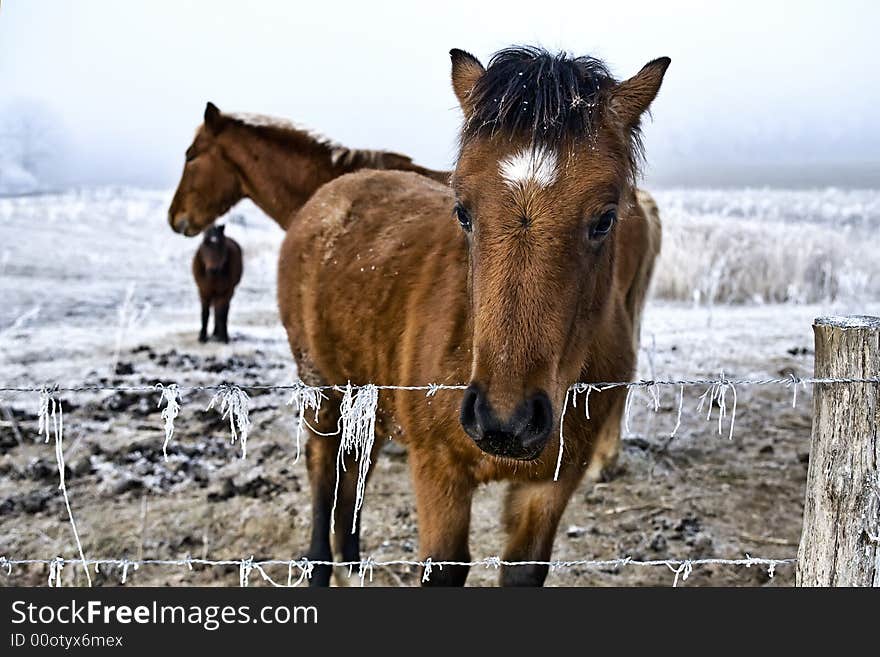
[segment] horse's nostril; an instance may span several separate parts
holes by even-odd
[[[529,425],[536,433],[542,433],[548,429],[552,419],[552,411],[549,399],[543,392],[534,396],[531,402],[532,414]]]
[[[460,415],[460,422],[468,435],[477,442],[483,438],[476,415],[476,408],[480,393],[478,388],[472,383],[465,391],[462,401]]]
[[[526,403],[523,427],[516,433],[522,446],[526,451],[541,450],[546,443],[552,428],[553,418],[553,410],[548,396],[542,392],[538,392]]]
[[[185,216],[182,217],[178,216],[169,215],[169,223],[173,231],[180,234],[186,234],[189,229],[189,222]]]

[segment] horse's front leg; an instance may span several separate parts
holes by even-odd
[[[338,489],[335,493],[336,507],[333,541],[336,553],[342,562],[359,562],[361,558],[360,543],[361,521],[363,508],[358,512],[355,520],[355,509],[357,501],[357,493],[359,481],[359,463],[349,455],[345,459],[345,471],[338,472],[339,480]],[[377,440],[374,444],[370,456],[371,467],[367,472],[363,485],[364,493],[381,448],[381,442]],[[348,582],[344,570],[336,570],[336,583],[345,586]]]
[[[416,498],[418,521],[420,552],[422,560],[470,562],[468,539],[472,498],[476,483],[465,472],[463,465],[458,464],[440,448],[430,450],[410,448],[410,463]],[[469,565],[446,565],[432,567],[428,577],[423,579],[423,585],[434,586],[464,586],[469,570]],[[435,445],[443,442],[436,440]]]
[[[583,472],[571,468],[560,473],[560,481],[552,481],[528,483],[512,483],[508,489],[504,515],[508,538],[503,561],[550,561],[553,544],[560,519],[571,495],[581,479]],[[501,573],[501,586],[543,586],[550,567],[544,563],[524,565],[503,565]]]
[[[225,343],[229,343],[228,326],[227,326],[231,293],[219,299],[215,300],[214,307],[215,317],[214,319],[215,323],[213,336],[215,340]]]
[[[206,342],[208,338],[207,332],[211,303],[209,297],[206,295],[200,295],[201,309],[201,326],[199,336],[199,342]]]

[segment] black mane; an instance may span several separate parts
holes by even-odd
[[[601,60],[589,56],[573,57],[564,52],[553,54],[541,48],[530,46],[515,46],[500,51],[493,55],[485,71],[476,83],[469,97],[472,112],[462,131],[463,142],[479,135],[494,135],[499,133],[528,138],[537,145],[555,145],[564,140],[586,139],[593,134],[597,112],[606,95],[617,83]]]

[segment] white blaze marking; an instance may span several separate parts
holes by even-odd
[[[499,164],[500,174],[508,186],[515,189],[533,183],[542,188],[548,187],[554,183],[557,177],[558,161],[556,153],[545,147],[536,148],[531,146],[501,160]]]

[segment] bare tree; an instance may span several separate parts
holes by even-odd
[[[0,162],[20,170],[45,184],[59,172],[59,160],[63,157],[65,139],[60,121],[44,102],[24,99],[17,99],[0,108]]]

